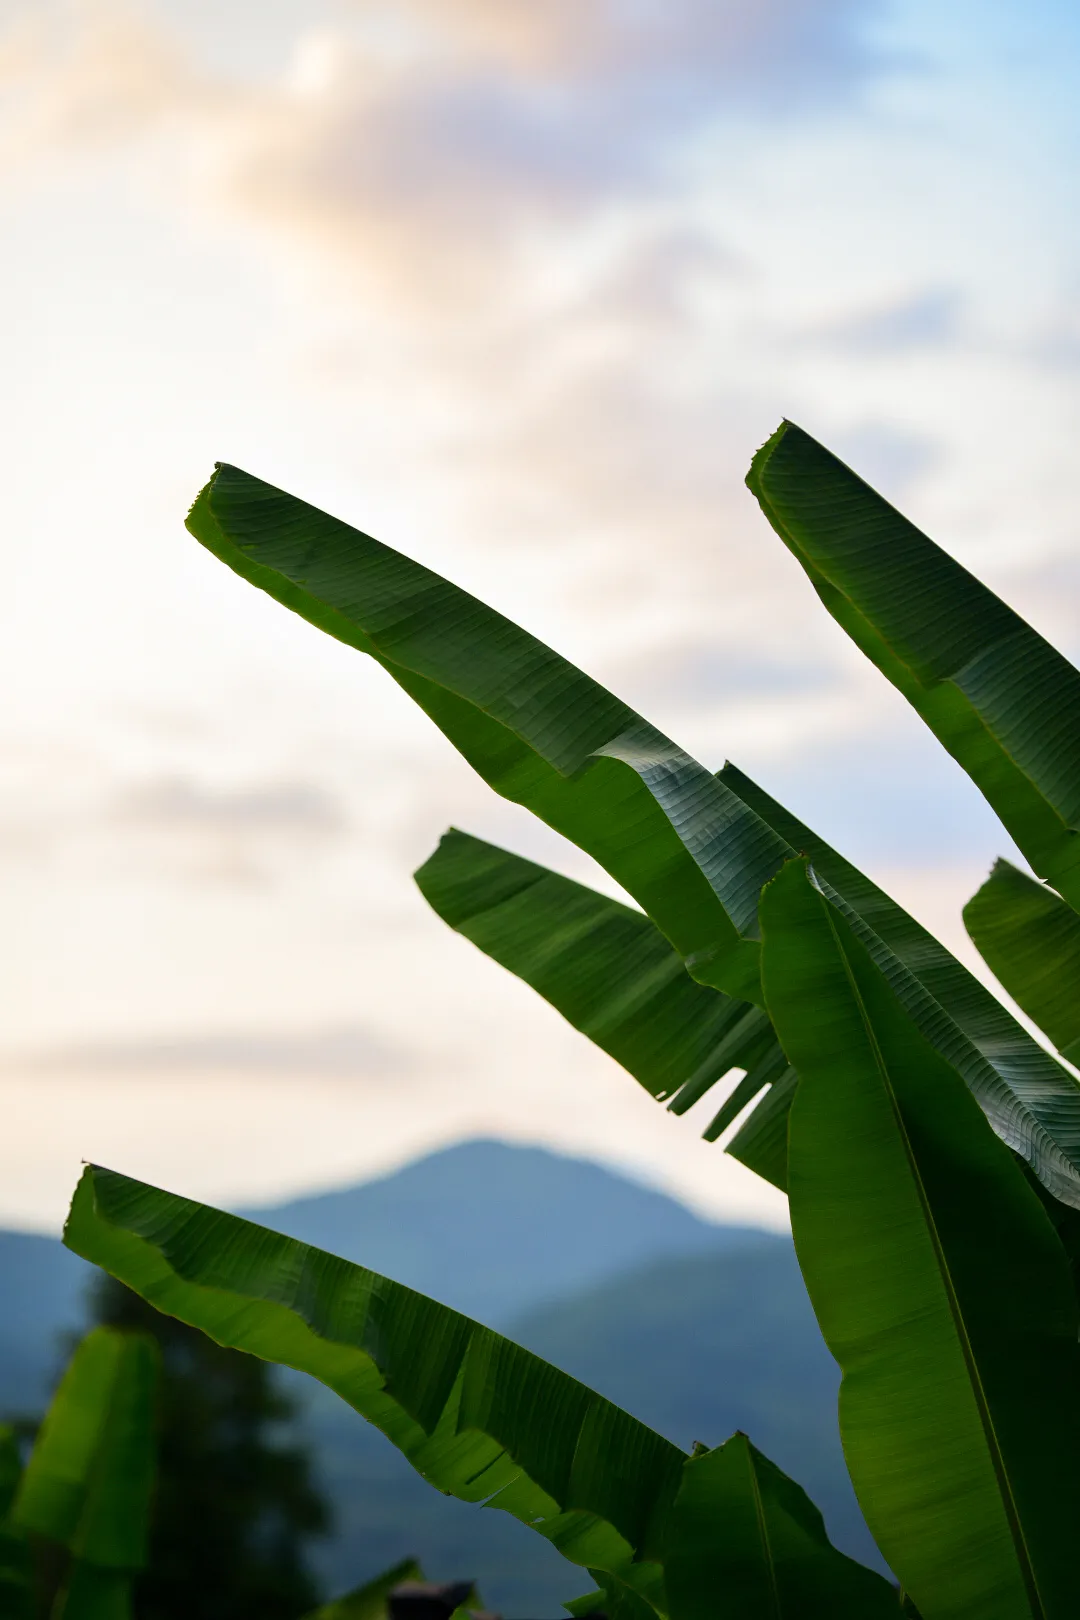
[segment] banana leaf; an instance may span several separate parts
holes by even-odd
[[[1074,1532],[1080,1489],[1080,1357],[1077,1304],[1064,1251],[1019,1165],[993,1134],[958,1072],[925,1040],[847,922],[810,882],[803,862],[791,862],[762,895],[763,981],[772,1021],[801,1078],[789,1118],[788,1186],[796,1251],[823,1335],[841,1367],[840,1426],[848,1467],[867,1522],[884,1555],[925,1620],[1064,1620],[1075,1613]]]
[[[512,622],[431,571],[330,516],[229,465],[220,465],[192,507],[187,526],[200,542],[243,577],[331,635],[374,658],[426,712],[479,774],[501,795],[528,808],[596,859],[650,914],[698,979],[751,1000],[760,1000],[756,906],[761,886],[789,853],[771,830],[725,785],[613,695]]]
[[[72,1555],[65,1583],[54,1609],[54,1620],[129,1620],[133,1577],[146,1565],[155,1463],[155,1404],[159,1358],[157,1346],[149,1336],[102,1327],[91,1332],[77,1347],[49,1408],[17,1491],[12,1518],[21,1528],[65,1546]]]
[[[826,608],[882,673],[898,688],[980,789],[1033,868],[1077,908],[1080,902],[1080,713],[1080,673],[1018,615],[818,443],[793,424],[785,421],[754,458],[747,481],[772,526],[802,565]]]
[[[700,982],[758,1003],[756,899],[762,885],[794,847],[754,807],[751,794],[726,771],[716,780],[601,687],[501,616],[429,571],[321,512],[231,467],[221,466],[192,509],[188,525],[201,542],[244,576],[328,632],[375,657],[424,708],[495,790],[524,804],[595,857],[637,899]],[[1006,1139],[1027,1157],[1056,1196],[1080,1203],[1080,1091],[1040,1058],[1034,1042],[1005,1076],[974,1054],[966,1075]],[[745,1163],[783,1184],[783,1134],[776,1097],[766,1098],[767,1115],[729,1145]],[[934,1007],[923,1009],[950,1040],[955,1032]],[[751,1023],[730,1033],[736,1045],[764,1027]],[[696,1100],[694,1085],[683,1084],[677,1108]],[[779,1056],[774,1046],[769,1054],[774,1074]],[[1024,1064],[1037,1070],[1027,1082]]]
[[[387,1620],[389,1594],[402,1583],[409,1581],[422,1581],[424,1577],[420,1565],[413,1559],[409,1558],[399,1562],[368,1582],[310,1612],[304,1620]]]
[[[687,1461],[672,1516],[665,1570],[671,1620],[791,1620],[876,1620],[900,1615],[898,1591],[886,1579],[838,1552],[829,1542],[820,1513],[803,1491],[752,1445],[747,1436],[739,1432],[718,1448],[701,1451]]]
[[[649,1620],[654,1611],[636,1594],[608,1578],[600,1571],[589,1571],[598,1582],[598,1589],[581,1597],[564,1603],[563,1607],[577,1620],[585,1620],[591,1616],[603,1616],[607,1620]]]
[[[786,1186],[786,1116],[796,1079],[763,1011],[691,981],[667,941],[643,914],[497,847],[452,829],[415,876],[422,893],[441,919],[534,989],[675,1112],[683,1112],[733,1070],[746,1070],[704,1134],[714,1141],[764,1089],[765,1094],[727,1146],[727,1151],[782,1189]],[[722,775],[789,847],[812,855],[819,881],[862,939],[924,1034],[961,1073],[1000,1136],[1024,1156],[1058,1199],[1080,1206],[1080,1084],[1028,1034],[994,996],[900,906],[730,764]]]
[[[578,1029],[629,1071],[649,1093],[680,1113],[735,1066],[748,1067],[764,1044],[777,1048],[763,1011],[692,980],[678,954],[646,915],[540,866],[452,828],[414,878],[436,914],[496,961],[530,985]]]
[[[145,1567],[148,1547],[150,1501],[155,1469],[154,1419],[158,1356],[156,1345],[147,1336],[101,1327],[88,1334],[77,1348],[57,1390],[21,1480],[14,1508],[14,1519],[25,1528],[66,1546],[74,1556],[102,1568],[132,1571]]]
[[[475,1322],[384,1277],[242,1220],[99,1168],[87,1168],[76,1191],[63,1240],[70,1249],[111,1272],[152,1304],[225,1344],[314,1375],[387,1435],[423,1477],[448,1495],[507,1511],[550,1540],[569,1561],[585,1566],[630,1613],[640,1613],[642,1603],[665,1615],[664,1569],[673,1508],[687,1458],[678,1448],[569,1376]]]
[[[733,765],[728,764],[721,776],[790,846],[811,859],[817,884],[860,939],[921,1033],[962,1076],[997,1134],[1031,1166],[1051,1195],[1072,1207],[1080,1207],[1080,1084],[955,957],[882,890]]]
[[[998,860],[986,882],[964,908],[963,915],[968,934],[1004,989],[1070,1062],[1080,1060],[1080,916],[1055,893],[1004,860]]]
[[[677,1487],[683,1452],[580,1383],[481,1325],[382,1276],[255,1225],[96,1167],[87,1168],[76,1192],[63,1239],[70,1249],[111,1272],[155,1306],[228,1345],[312,1374],[387,1435],[419,1473],[442,1492],[509,1512],[549,1539],[572,1562],[609,1571],[662,1608],[660,1560],[666,1516]]]

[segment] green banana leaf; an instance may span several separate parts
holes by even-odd
[[[330,517],[231,467],[221,466],[192,509],[188,525],[203,544],[247,578],[328,632],[375,657],[430,715],[495,790],[525,805],[592,855],[639,901],[697,979],[743,1000],[758,1001],[756,899],[762,884],[796,848],[754,807],[752,785],[727,771],[716,780],[602,688],[508,621],[429,571]],[[1055,1195],[1080,1204],[1080,1090],[1029,1041],[1016,1062],[997,1029],[990,1044],[1005,1053],[1001,1065],[971,1053],[964,1073],[1004,1137],[1028,1158]],[[729,1150],[782,1186],[784,1171],[782,1100],[775,1088],[765,1099],[763,1117],[740,1130]],[[736,1064],[747,1036],[767,1033],[759,1021],[729,1025],[733,1055],[717,1074]],[[762,1040],[768,1078],[783,1074],[777,1049]],[[923,1010],[949,1040],[956,1032],[935,1006]],[[677,1108],[696,1100],[695,1086],[683,1084]],[[909,1001],[925,1001],[917,984],[910,985]],[[714,1077],[704,1072],[696,1085],[705,1090]]]
[[[304,1620],[387,1620],[389,1595],[397,1586],[408,1581],[423,1581],[425,1577],[419,1564],[410,1558],[396,1564],[378,1576],[340,1598],[321,1606],[307,1615]]]
[[[1021,618],[816,441],[786,421],[756,454],[746,481],[772,526],[802,565],[825,606],[869,658],[903,694],[983,793],[1035,871],[1054,885],[1072,906],[1080,905],[1080,673]]]
[[[887,1580],[840,1553],[829,1543],[821,1515],[805,1493],[754,1447],[746,1436],[739,1432],[718,1448],[701,1451],[687,1461],[672,1516],[665,1570],[671,1620],[791,1620],[873,1620],[900,1615],[898,1591]]]
[[[319,1379],[388,1436],[423,1477],[446,1494],[505,1510],[544,1535],[572,1562],[608,1570],[662,1609],[661,1555],[664,1524],[678,1481],[683,1452],[585,1386],[477,1323],[381,1276],[256,1225],[92,1166],[77,1188],[64,1236],[68,1248],[108,1270],[156,1306],[226,1344],[302,1370]]]
[[[442,839],[436,853],[413,875],[422,893],[438,917],[536,990],[574,1026],[628,1070],[653,1096],[681,1114],[734,1066],[749,1067],[763,1046],[777,1047],[763,1010],[693,981],[681,959],[649,917],[593,890],[452,828]]]
[[[11,1521],[10,1514],[21,1476],[22,1467],[15,1433],[9,1425],[0,1425],[0,1614],[10,1620],[31,1620],[32,1606],[31,1570],[29,1547],[25,1533]]]
[[[1030,1164],[1045,1187],[1061,1202],[1080,1208],[1080,1083],[1052,1057],[972,973],[881,889],[730,763],[721,774],[730,787],[795,850],[812,859],[816,882],[862,942],[921,1033],[962,1076],[997,1134]]]
[[[133,1571],[146,1566],[150,1504],[155,1468],[154,1424],[158,1353],[152,1338],[101,1326],[90,1333],[77,1348],[57,1390],[20,1483],[13,1516],[22,1527],[66,1546],[76,1558],[106,1569]]]
[[[1080,1309],[1080,1210],[1064,1204],[1053,1197],[1034,1175],[1029,1166],[1017,1156],[1014,1156],[1026,1179],[1040,1200],[1066,1255]]]
[[[221,464],[192,507],[187,526],[200,542],[242,576],[332,636],[372,656],[425,711],[479,774],[502,796],[524,805],[592,856],[638,901],[672,942],[695,977],[750,1000],[760,1000],[756,906],[760,888],[789,852],[747,806],[694,760],[613,695],[516,625],[436,574],[345,524],[233,467]]]
[[[1056,894],[1003,859],[997,861],[989,877],[962,912],[969,936],[1005,990],[1069,1061],[1076,1063],[1080,1056],[1080,916]]]
[[[102,1327],[91,1332],[77,1347],[49,1408],[16,1494],[12,1517],[17,1526],[65,1546],[72,1556],[65,1583],[53,1611],[53,1620],[130,1620],[132,1578],[146,1565],[156,1450],[154,1414],[160,1351],[149,1336]]]
[[[577,1620],[586,1620],[587,1616],[603,1615],[608,1620],[653,1620],[655,1612],[634,1592],[605,1576],[603,1571],[589,1571],[598,1583],[598,1589],[581,1597],[564,1603],[563,1607]]]
[[[703,1134],[714,1141],[764,1088],[767,1092],[727,1146],[727,1151],[782,1189],[786,1186],[786,1116],[796,1078],[762,1010],[691,981],[667,941],[642,913],[485,842],[452,829],[415,876],[422,893],[441,919],[534,989],[675,1112],[682,1113],[734,1069],[746,1071]],[[1018,1023],[994,996],[901,907],[730,764],[722,775],[789,847],[812,855],[819,880],[871,952],[924,1035],[958,1068],[999,1135],[1025,1156],[1058,1199],[1080,1206],[1080,1085]]]
[[[631,1617],[644,1604],[665,1615],[664,1569],[672,1512],[687,1458],[678,1448],[575,1380],[488,1329],[386,1278],[243,1220],[95,1167],[87,1168],[76,1191],[63,1240],[70,1249],[112,1273],[157,1307],[229,1345],[315,1375],[388,1436],[425,1479],[447,1494],[507,1511],[550,1540],[569,1561],[584,1565]],[[868,1591],[878,1578],[864,1571]]]
[[[562,1604],[567,1612],[577,1620],[585,1620],[585,1617],[603,1613],[610,1614],[605,1605],[605,1590],[601,1587],[578,1598],[566,1601]],[[640,1620],[649,1620],[650,1611],[647,1605],[640,1615]],[[599,1573],[596,1578],[600,1579]]]
[[[1080,1358],[1077,1303],[1063,1249],[1018,1164],[992,1133],[959,1074],[924,1040],[849,925],[810,882],[803,862],[791,862],[762,895],[763,981],[772,1021],[801,1078],[789,1118],[788,1182],[793,1231],[801,1267],[824,1337],[841,1367],[840,1426],[848,1466],[863,1512],[884,1555],[925,1620],[1062,1620],[1075,1614],[1075,1522],[1080,1493]]]

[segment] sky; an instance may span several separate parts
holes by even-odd
[[[959,909],[1009,843],[976,792],[832,622],[742,485],[751,454],[785,415],[819,437],[1075,658],[1080,652],[1080,529],[1072,480],[1080,389],[1080,12],[1059,0],[592,0],[0,0],[0,418],[5,456],[0,609],[0,1223],[56,1231],[84,1157],[205,1200],[241,1204],[344,1183],[469,1135],[497,1135],[591,1156],[674,1193],[712,1217],[784,1225],[784,1199],[700,1137],[717,1099],[675,1120],[529,992],[427,911],[410,877],[452,823],[613,892],[587,859],[485,788],[382,672],[241,583],[186,535],[183,516],[217,460],[228,460],[333,512],[453,578],[558,647],[712,768],[731,758],[864,868],[970,961]]]

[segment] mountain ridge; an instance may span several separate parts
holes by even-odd
[[[708,1223],[671,1197],[591,1161],[546,1150],[480,1138],[449,1145],[385,1175],[274,1205],[236,1208],[235,1212],[368,1267],[501,1329],[519,1313],[584,1288],[650,1258],[738,1242],[748,1229]],[[45,1404],[62,1359],[61,1336],[78,1331],[85,1320],[84,1296],[95,1271],[54,1238],[33,1232],[0,1231],[0,1411],[30,1411]]]

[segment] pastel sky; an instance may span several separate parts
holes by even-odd
[[[706,1213],[782,1224],[783,1200],[698,1136],[711,1108],[675,1121],[543,1005],[430,915],[409,876],[451,822],[607,887],[581,856],[487,791],[380,671],[240,583],[185,534],[183,515],[218,458],[232,461],[343,516],[463,583],[582,664],[710,766],[732,757],[962,950],[959,907],[1008,843],[978,796],[825,614],[741,484],[751,453],[784,415],[818,435],[1074,657],[1080,654],[1080,537],[1074,469],[1080,386],[1080,11],[1052,0],[406,0],[0,0],[0,219],[4,492],[0,750],[0,1222],[56,1228],[83,1156],[210,1200],[261,1200],[366,1175],[460,1136],[488,1132],[587,1153],[677,1192]]]

